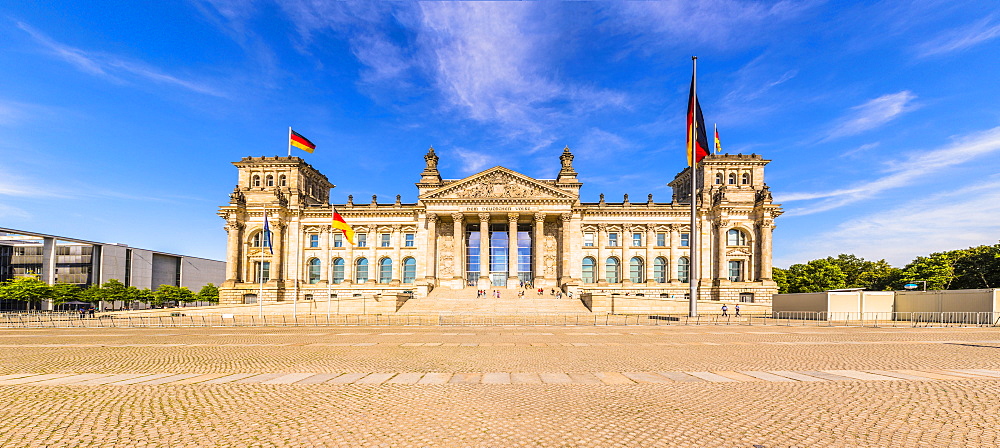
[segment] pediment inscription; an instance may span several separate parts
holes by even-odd
[[[427,196],[431,198],[503,198],[507,199],[520,198],[567,198],[571,195],[548,186],[534,182],[529,178],[525,178],[508,171],[499,169],[459,181]]]

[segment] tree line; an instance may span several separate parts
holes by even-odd
[[[0,283],[0,299],[19,301],[27,303],[29,308],[36,308],[43,300],[49,300],[58,305],[73,302],[84,302],[92,306],[102,301],[111,302],[119,301],[128,304],[139,302],[155,307],[173,303],[177,304],[201,301],[217,303],[219,299],[218,287],[210,283],[204,286],[199,292],[195,293],[187,288],[168,285],[161,285],[155,290],[137,288],[133,286],[126,286],[118,280],[112,279],[101,285],[94,285],[87,287],[66,283],[47,284],[34,276],[26,276]]]
[[[820,292],[832,289],[855,288],[864,288],[868,290],[898,290],[908,283],[926,284],[926,290],[971,289],[994,288],[1000,287],[1000,243],[993,245],[985,245],[963,249],[932,253],[927,256],[919,256],[902,268],[893,267],[884,260],[870,261],[854,255],[844,254],[792,265],[787,269],[773,268],[773,277],[779,288],[780,293]]]

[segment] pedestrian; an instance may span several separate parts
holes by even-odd
[[[560,291],[561,292],[557,292],[556,297],[558,299],[562,299],[562,292]]]
[[[741,305],[737,304],[735,306],[735,316],[738,317],[740,316],[740,306]]]
[[[725,305],[723,305],[722,308],[722,316],[728,316],[727,311],[728,313],[728,307]]]
[[[93,318],[95,315],[95,308],[91,307],[88,311],[89,317]]]
[[[81,307],[80,309],[79,307],[79,315],[80,319],[86,318],[85,317],[85,309]]]
[[[542,295],[543,293],[543,288],[538,288],[537,293],[538,295]]]

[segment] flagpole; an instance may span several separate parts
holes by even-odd
[[[289,126],[288,131],[288,139],[287,137],[288,145],[288,157],[291,157],[291,144],[292,128],[293,127]]]
[[[696,68],[697,56],[692,56],[692,108],[689,112],[692,116],[689,132],[691,163],[690,179],[691,183],[691,219],[689,241],[689,256],[690,260],[689,279],[690,292],[689,303],[689,317],[698,317],[697,307],[699,272],[699,266],[697,201],[697,184],[696,171],[698,162],[697,145],[697,120],[698,104],[696,92]]]

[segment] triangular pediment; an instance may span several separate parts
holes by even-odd
[[[435,190],[426,193],[422,199],[541,199],[577,199],[573,194],[562,190],[506,168],[497,166],[460,180],[455,181]]]

